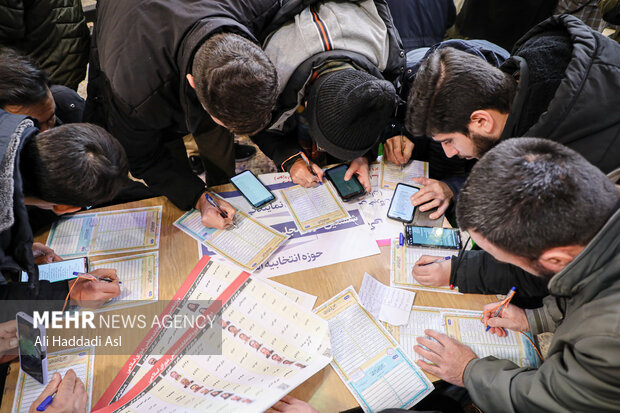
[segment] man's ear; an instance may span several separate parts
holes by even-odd
[[[64,214],[71,213],[79,211],[81,207],[72,206],[68,205],[64,205],[54,204],[52,207],[53,212],[58,215],[62,215]]]
[[[578,254],[586,247],[583,246],[573,245],[571,246],[555,247],[546,251],[539,257],[538,261],[540,265],[554,273],[558,273],[566,266],[571,263]]]
[[[485,110],[475,110],[470,116],[470,122],[468,126],[471,133],[484,136],[488,136],[491,135],[495,127],[495,120],[489,111]]]
[[[195,82],[194,78],[191,74],[187,74],[186,77],[187,80],[191,87],[194,89],[196,88],[195,86]]]

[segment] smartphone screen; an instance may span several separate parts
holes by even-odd
[[[453,229],[434,227],[406,226],[407,243],[411,245],[416,245],[457,249],[461,247],[459,230]]]
[[[358,195],[365,194],[365,190],[355,175],[353,175],[349,181],[345,181],[344,177],[348,167],[347,165],[343,164],[327,170],[326,173],[338,192],[342,199],[346,200]]]
[[[247,170],[231,178],[233,185],[237,188],[253,207],[257,208],[275,199],[275,197],[255,175],[251,171]]]
[[[410,197],[420,189],[406,184],[399,183],[396,188],[390,204],[387,216],[393,219],[405,222],[411,222],[414,216],[415,208],[411,203]]]
[[[45,384],[47,380],[47,371],[46,348],[43,344],[43,327],[39,326],[35,328],[31,317],[23,313],[17,313],[17,319],[19,350],[20,364],[23,371],[28,374],[40,383]]]
[[[73,272],[84,273],[88,272],[87,257],[83,257],[79,258],[71,259],[46,264],[38,265],[39,273],[39,280],[47,280],[51,282],[57,282],[76,278]],[[22,270],[21,277],[21,282],[28,282],[28,276],[26,272]]]

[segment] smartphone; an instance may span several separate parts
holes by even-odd
[[[345,181],[344,178],[345,174],[348,169],[348,165],[343,164],[325,170],[325,174],[335,187],[339,195],[345,202],[357,198],[366,194],[365,189],[359,181],[357,176],[353,175],[349,181]]]
[[[39,273],[39,280],[47,280],[51,282],[55,282],[77,278],[73,274],[74,272],[83,273],[88,273],[88,260],[85,256],[80,258],[69,259],[47,264],[38,265]],[[28,282],[28,276],[26,272],[22,270],[21,277],[21,282]]]
[[[436,227],[426,227],[407,225],[405,228],[405,236],[407,245],[454,249],[461,249],[461,241],[459,229],[455,229]]]
[[[411,202],[410,197],[417,192],[419,188],[409,185],[401,183],[398,183],[394,192],[388,211],[387,216],[392,219],[407,223],[409,223],[413,220],[415,209]]]
[[[254,208],[258,208],[267,204],[275,200],[275,195],[249,170],[247,170],[231,178],[231,182]]]
[[[47,384],[47,358],[45,340],[45,327],[41,324],[35,329],[32,317],[23,312],[19,312],[16,316],[17,324],[19,357],[21,369],[34,379],[43,384]]]

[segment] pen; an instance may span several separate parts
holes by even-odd
[[[52,402],[56,393],[53,394],[48,396],[40,403],[40,404],[36,409],[36,411],[45,411],[47,408]]]
[[[316,177],[319,184],[320,185],[322,184],[321,180],[318,177],[311,166],[309,159],[307,157],[303,151],[300,151],[299,153],[306,164],[310,172]]]
[[[511,300],[515,294],[516,292],[516,287],[513,286],[507,295],[507,296],[498,308],[496,312],[493,316],[492,318],[494,318],[498,317],[503,309]],[[488,332],[491,327],[487,325],[485,331],[487,331]]]
[[[92,274],[88,273],[73,272],[73,275],[78,276],[83,275],[87,275],[93,277],[98,280],[101,281],[108,282],[110,283],[114,281],[108,278],[98,277]],[[121,280],[120,282],[119,280],[119,284],[122,284]]]
[[[209,194],[208,192],[205,192],[205,198],[210,205],[214,207],[218,210],[221,217],[226,219],[227,217],[228,219],[228,213],[221,208]],[[237,226],[235,222],[235,217],[233,217],[232,221],[232,226],[237,229]]]
[[[451,256],[446,256],[427,263],[421,264],[418,266],[425,266],[444,261],[450,260],[451,258]]]

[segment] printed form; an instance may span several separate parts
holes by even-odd
[[[402,167],[398,165],[390,163],[382,159],[381,168],[381,189],[395,190],[397,184],[402,182],[407,184],[417,186],[418,184],[411,179],[421,177],[428,177],[428,162],[413,161]]]
[[[90,268],[94,270],[99,268],[116,269],[119,280],[122,284],[120,286],[121,294],[107,303],[101,308],[92,312],[100,312],[113,310],[151,303],[158,299],[158,251],[144,253],[146,254],[133,255],[110,259],[95,261],[91,261]]]
[[[362,304],[375,318],[393,325],[406,325],[408,321],[415,296],[414,292],[409,291],[398,288],[390,287],[384,285],[369,274],[365,273],[359,293],[359,297]]]
[[[314,296],[307,293],[287,286],[267,278],[254,277],[255,281],[263,282],[270,286],[290,300],[294,302],[304,308],[311,311],[313,309],[317,299],[317,296]]]
[[[74,370],[78,378],[80,378],[84,384],[88,395],[88,400],[86,406],[86,411],[90,411],[92,392],[94,361],[94,348],[90,347],[82,347],[48,354],[48,381],[56,371],[64,377],[65,373],[70,369]],[[20,370],[14,397],[12,413],[28,413],[31,406],[45,388],[46,386],[33,379]]]
[[[194,338],[186,343],[182,340],[172,344],[171,350],[154,363],[136,364],[137,358],[149,357],[150,344],[143,353],[141,344],[95,407],[101,412],[143,412],[166,411],[200,412],[207,411],[230,412],[262,412],[325,366],[331,359],[331,347],[327,323],[321,318],[284,297],[265,282],[252,279],[248,273],[241,273],[204,256],[182,287],[177,297],[215,298],[224,304],[219,311],[222,341],[222,355],[207,355],[203,348],[206,336],[216,333],[213,328],[198,328]],[[124,385],[128,379],[131,383],[129,387]],[[140,373],[140,378],[136,379],[136,373]]]
[[[331,339],[333,359],[332,365],[340,377],[366,412],[376,412],[386,408],[401,408],[406,409],[416,404],[433,390],[433,385],[417,365],[412,363],[395,340],[377,320],[363,308],[354,290],[351,286],[317,308],[315,312],[328,321]]]
[[[451,289],[448,287],[430,287],[424,286],[418,283],[413,276],[412,270],[416,262],[424,255],[428,255],[442,257],[458,255],[458,250],[419,247],[401,246],[398,239],[392,239],[391,256],[390,285],[394,287],[432,291],[458,294],[458,288]]]
[[[63,258],[132,252],[158,248],[161,223],[162,206],[103,212],[79,214],[61,219],[53,224],[48,236],[47,245]]]
[[[174,225],[227,259],[247,270],[253,271],[267,259],[289,238],[272,228],[264,225],[253,219],[243,212],[237,211],[235,218],[236,227],[231,227],[221,230],[207,228],[202,225],[200,212],[194,209],[188,212],[175,221]]]
[[[55,262],[38,266],[39,272],[39,280],[45,280],[53,282],[76,278],[73,272],[83,273],[87,272],[85,260],[83,257],[78,259],[72,259]],[[22,271],[21,274],[21,282],[28,282],[28,276],[26,272]]]
[[[341,219],[349,218],[349,213],[340,201],[331,186],[331,183],[327,182],[312,188],[304,188],[298,185],[284,189],[281,192],[284,201],[290,211],[301,234],[316,230]]]

